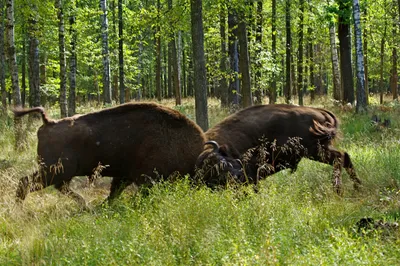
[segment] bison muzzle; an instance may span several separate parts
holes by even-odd
[[[261,105],[249,107],[229,116],[205,133],[207,140],[203,151],[198,158],[196,165],[198,170],[197,177],[211,187],[226,185],[230,178],[239,183],[257,183],[259,179],[285,169],[289,168],[295,171],[299,162],[303,158],[307,158],[334,166],[333,185],[337,193],[342,194],[341,175],[341,170],[343,166],[352,180],[357,190],[361,182],[355,172],[350,157],[347,153],[336,150],[332,145],[338,131],[338,120],[332,112],[324,109],[291,105],[279,104],[277,105]]]
[[[133,183],[139,186],[145,184],[150,185],[160,177],[167,177],[176,172],[183,174],[193,174],[197,157],[203,150],[205,139],[204,133],[195,123],[179,112],[161,105],[153,103],[129,103],[95,112],[56,120],[49,119],[42,107],[18,110],[14,110],[14,114],[18,117],[31,113],[40,113],[44,124],[38,129],[38,156],[39,170],[29,176],[21,178],[17,191],[17,197],[22,200],[31,192],[53,185],[62,193],[71,195],[79,201],[84,201],[82,197],[69,188],[69,184],[74,176],[90,176],[102,165],[101,175],[113,177],[111,184],[111,189],[108,199],[111,200],[118,196],[129,185]]]

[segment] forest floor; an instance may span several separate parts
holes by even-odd
[[[367,114],[356,114],[347,107],[336,107],[330,100],[320,99],[313,105],[330,109],[341,119],[341,136],[336,143],[337,147],[348,152],[351,157],[358,175],[363,182],[362,191],[355,192],[347,174],[343,173],[344,193],[341,197],[334,193],[331,182],[332,170],[331,166],[303,159],[295,173],[286,170],[261,180],[259,193],[254,193],[251,187],[214,191],[202,186],[193,189],[187,177],[173,183],[163,182],[155,185],[146,196],[131,188],[124,191],[120,200],[111,206],[101,204],[109,192],[109,178],[98,178],[93,186],[89,186],[86,177],[76,177],[72,188],[82,195],[91,207],[84,210],[73,200],[50,187],[30,194],[21,206],[15,203],[15,193],[19,178],[30,173],[36,168],[36,132],[42,121],[37,122],[26,129],[26,150],[14,151],[13,120],[11,114],[0,119],[0,265],[274,265],[397,265],[400,261],[400,229],[397,225],[400,215],[400,106],[397,102],[379,106],[374,98]],[[210,126],[228,115],[228,111],[220,108],[216,100],[210,100],[209,108]],[[176,108],[194,119],[194,99],[184,99],[183,105]],[[390,119],[390,126],[374,125],[370,118],[375,114],[382,119]],[[94,106],[86,105],[78,108],[78,112],[83,113],[98,109]],[[55,118],[59,115],[57,108],[49,108],[49,115]],[[173,100],[162,103],[173,107]]]

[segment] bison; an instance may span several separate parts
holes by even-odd
[[[14,110],[15,117],[20,117],[27,114],[36,112],[41,114],[43,124],[38,131],[38,145],[37,149],[39,166],[39,170],[31,175],[21,178],[17,191],[17,198],[24,200],[28,193],[53,185],[64,194],[69,194],[81,203],[84,202],[83,198],[69,188],[69,184],[74,176],[90,176],[102,166],[102,175],[112,177],[111,188],[108,200],[116,198],[129,185],[133,183],[139,186],[143,184],[151,184],[161,176],[166,177],[176,172],[183,174],[194,174],[196,160],[203,149],[205,141],[204,133],[199,126],[182,114],[177,111],[155,103],[130,103],[82,115],[78,115],[58,120],[53,120],[48,117],[42,107],[27,109]]]
[[[229,116],[205,133],[207,140],[203,151],[200,155],[196,164],[198,171],[197,176],[208,185],[213,187],[226,184],[227,180],[227,174],[239,183],[247,182],[256,184],[260,178],[277,172],[289,168],[295,171],[298,164],[302,158],[307,158],[334,166],[334,175],[333,182],[335,190],[340,194],[342,193],[341,182],[341,168],[344,167],[354,183],[354,187],[358,188],[361,182],[356,174],[348,153],[339,151],[332,147],[332,143],[338,132],[338,120],[333,113],[325,109],[281,104],[275,105],[260,105],[249,107]]]

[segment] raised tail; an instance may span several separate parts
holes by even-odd
[[[33,107],[35,108],[19,109],[17,108],[12,110],[15,116],[16,117],[20,117],[25,115],[28,114],[37,112],[40,113],[44,124],[49,124],[54,122],[53,120],[48,118],[46,113],[43,107]]]

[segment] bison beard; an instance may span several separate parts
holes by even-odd
[[[244,109],[226,118],[205,133],[207,140],[203,151],[197,160],[196,166],[198,170],[196,177],[212,187],[225,185],[231,180],[240,183],[250,183],[257,184],[259,179],[288,168],[294,171],[302,158],[307,158],[334,166],[333,184],[336,192],[342,195],[341,170],[343,166],[354,183],[354,187],[358,189],[361,182],[357,177],[349,155],[345,152],[341,152],[332,147],[332,143],[337,133],[338,127],[338,121],[334,114],[324,109],[280,104],[282,105],[259,105]]]
[[[58,120],[50,120],[42,107],[18,110],[14,110],[14,114],[18,117],[35,112],[41,113],[43,124],[38,131],[38,154],[39,170],[31,175],[21,178],[17,191],[17,198],[24,200],[28,193],[53,185],[62,193],[70,195],[84,204],[84,199],[69,188],[69,184],[74,176],[91,176],[101,163],[102,167],[101,175],[113,177],[108,201],[114,199],[129,185],[133,183],[139,186],[145,184],[151,184],[162,176],[167,177],[175,172],[194,174],[194,168],[197,157],[203,150],[205,139],[203,131],[192,121],[179,112],[155,103],[130,103],[83,115],[78,115]]]

